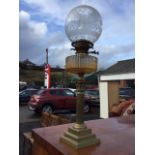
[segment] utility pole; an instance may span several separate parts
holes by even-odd
[[[46,48],[46,64],[48,64],[48,48]]]
[[[46,88],[50,88],[51,87],[50,80],[50,65],[48,63],[48,48],[46,48],[46,58],[45,71],[44,70],[45,74],[44,84]]]

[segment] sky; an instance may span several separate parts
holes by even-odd
[[[20,0],[19,3],[20,4],[19,9],[19,59],[20,61],[28,59],[34,63],[40,65],[45,62],[45,49],[48,48],[49,50],[49,63],[51,66],[59,66],[64,68],[65,64],[65,58],[70,55],[74,55],[75,51],[71,51],[71,43],[67,37],[64,30],[65,20],[70,10],[79,5],[85,4],[93,7],[98,10],[101,15],[103,24],[102,29],[102,33],[99,39],[95,42],[94,47],[95,50],[99,51],[98,60],[98,65],[99,69],[104,69],[121,60],[131,59],[135,57],[135,0]]]

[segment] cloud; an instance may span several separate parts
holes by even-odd
[[[134,0],[124,0],[126,1],[118,0],[94,0],[89,1],[87,0],[74,0],[76,1],[70,0],[26,0],[21,0],[24,2],[30,7],[34,8],[38,8],[35,10],[38,16],[40,13],[40,16],[47,15],[46,17],[50,20],[51,20],[58,24],[63,25],[64,25],[65,19],[70,10],[76,6],[83,4],[90,5],[96,8],[101,14],[104,22],[104,28],[108,28],[112,22],[116,19],[118,20],[119,17],[122,17],[122,19],[120,18],[120,21],[127,21],[131,21],[129,18],[134,16]],[[132,18],[131,18],[132,20],[134,19]]]
[[[65,35],[66,34],[59,31],[53,32],[55,33],[50,34],[46,25],[46,23],[41,22],[37,22],[31,19],[31,15],[25,11],[20,11],[19,15],[20,25],[20,45],[19,49],[20,53],[19,52],[21,61],[22,60],[27,58],[34,62],[35,63],[39,64],[43,64],[45,61],[45,50],[48,46],[49,50],[49,62],[50,64],[55,66],[56,65],[64,66],[65,57],[69,54],[70,44]]]
[[[19,15],[20,25],[20,27],[21,31],[23,27],[25,32],[25,28],[30,29],[31,29],[31,31],[36,37],[37,39],[38,37],[41,38],[45,35],[46,35],[47,31],[47,28],[46,23],[42,22],[37,22],[33,21],[30,19],[30,15],[26,12],[24,11],[20,11]]]
[[[66,0],[61,1],[63,0],[22,0],[29,5],[34,6],[35,6],[39,9],[36,10],[40,16],[45,15],[46,17],[46,21],[47,19],[50,23],[51,20],[55,22],[58,25],[64,25],[65,20],[66,16],[64,15],[67,15],[71,8],[72,8],[79,4],[79,2],[78,1]]]
[[[99,51],[101,51],[103,52],[100,52],[99,59],[99,68],[106,68],[110,66],[120,60],[123,60],[130,59],[134,58],[134,53],[135,45],[133,44],[128,44],[126,45],[115,45],[100,47],[98,47]]]
[[[32,20],[31,19],[31,15],[24,11],[20,11],[19,16],[19,24],[20,38],[19,42],[20,58],[23,59],[27,57],[32,57],[38,54],[37,52],[39,48],[41,48],[43,44],[44,46],[44,41],[43,41],[46,36],[48,30],[46,24],[47,23],[41,22],[36,22]]]

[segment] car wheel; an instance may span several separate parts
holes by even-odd
[[[44,112],[52,114],[54,111],[54,109],[52,108],[53,107],[48,104],[45,104],[42,108],[42,114]]]
[[[84,107],[83,111],[84,109],[84,113],[86,113],[90,112],[90,106],[87,104],[85,104]]]

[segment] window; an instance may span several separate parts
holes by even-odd
[[[50,94],[52,95],[56,95],[56,91],[54,90],[50,90]]]
[[[50,93],[51,95],[64,96],[63,91],[61,90],[50,90]]]
[[[56,90],[56,95],[59,96],[64,96],[63,90]]]

